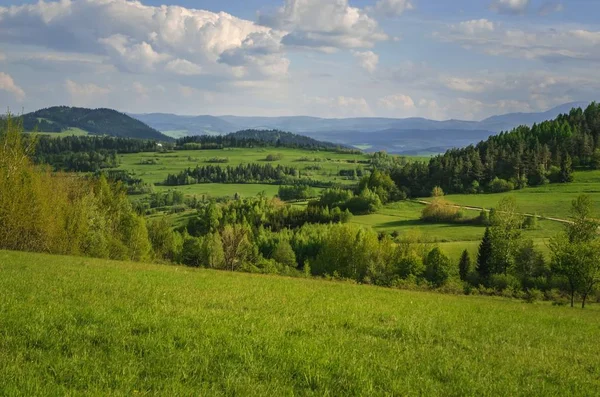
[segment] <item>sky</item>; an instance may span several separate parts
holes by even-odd
[[[423,117],[440,120],[449,119],[480,120],[495,114],[541,111],[566,102],[600,100],[600,0],[203,0],[62,0],[30,1],[0,0],[0,107],[19,113],[56,105],[111,108],[134,113],[158,112],[191,115],[291,116],[300,115],[323,117]]]

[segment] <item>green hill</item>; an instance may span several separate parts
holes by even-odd
[[[293,279],[144,264],[0,251],[0,395],[429,395],[593,396],[600,392],[600,358],[597,353],[600,313],[596,307],[583,311],[542,304],[527,304],[514,300],[422,293],[305,279]]]
[[[101,108],[97,109],[58,106],[39,110],[23,116],[24,131],[34,131],[59,133],[73,129],[78,129],[96,135],[106,135],[122,137],[168,141],[172,139],[140,121],[120,112],[110,109]]]

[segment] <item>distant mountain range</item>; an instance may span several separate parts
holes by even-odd
[[[23,123],[25,131],[54,132],[62,132],[77,129],[90,134],[158,140],[165,141],[173,139],[165,135],[141,121],[119,112],[111,109],[93,109],[59,106],[55,106],[23,115]]]
[[[562,113],[568,113],[572,108],[588,106],[588,102],[574,102],[561,105],[544,112],[534,113],[516,113],[494,116],[478,122],[458,120],[435,121],[423,118],[407,118],[403,119],[385,118],[358,118],[330,119],[302,116],[280,117],[197,116],[182,116],[162,113],[140,114],[131,114],[131,116],[172,137],[179,137],[189,135],[224,134],[241,130],[282,130],[305,135],[318,140],[353,146],[371,151],[378,150],[385,150],[396,153],[439,153],[453,147],[459,147],[478,142],[502,131],[507,131],[519,125],[530,125],[554,118]]]

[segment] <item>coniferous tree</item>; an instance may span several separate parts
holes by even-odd
[[[491,232],[489,227],[487,227],[482,241],[479,248],[477,264],[477,271],[482,280],[488,280],[491,274],[492,256],[493,252],[492,241],[492,237]]]
[[[461,256],[459,264],[459,273],[461,280],[466,281],[467,281],[469,275],[471,271],[471,259],[468,251],[464,250]]]

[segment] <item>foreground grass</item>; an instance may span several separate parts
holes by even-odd
[[[600,392],[600,358],[596,347],[600,330],[600,312],[594,308],[584,311],[546,305],[530,305],[511,300],[418,293],[328,282],[192,270],[183,268],[0,251],[0,395],[131,394],[196,395],[596,395]]]

